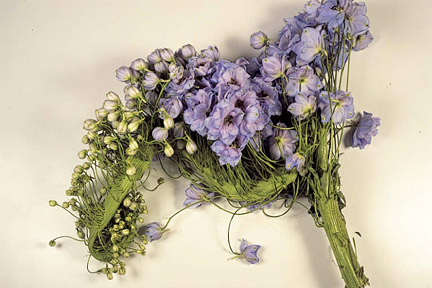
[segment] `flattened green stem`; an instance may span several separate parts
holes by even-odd
[[[90,229],[88,244],[90,254],[96,259],[103,262],[107,262],[113,259],[111,253],[105,253],[99,249],[95,249],[95,242],[101,235],[102,230],[106,227],[113,217],[123,200],[127,195],[137,180],[141,179],[150,165],[153,153],[151,148],[144,148],[143,155],[144,153],[146,159],[136,156],[132,156],[128,157],[127,161],[136,168],[136,174],[132,177],[125,174],[119,175],[119,178],[115,179],[111,185],[111,189],[104,202],[104,214],[103,221],[99,223]],[[127,240],[133,240],[132,238]]]
[[[369,285],[369,281],[364,272],[364,268],[360,265],[356,254],[351,243],[346,227],[346,223],[341,213],[337,199],[327,199],[321,198],[318,202],[318,209],[321,215],[323,223],[323,226],[329,240],[333,253],[335,257],[341,274],[347,288],[363,288],[367,285]]]

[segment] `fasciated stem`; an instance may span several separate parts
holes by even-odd
[[[318,209],[322,219],[324,229],[329,241],[342,277],[345,282],[347,288],[363,288],[369,284],[369,280],[364,273],[364,268],[360,265],[356,254],[354,250],[348,233],[346,227],[346,223],[339,207],[337,198],[326,199],[325,197],[318,200]]]

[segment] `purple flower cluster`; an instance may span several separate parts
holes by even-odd
[[[363,150],[366,145],[371,144],[371,138],[377,135],[378,132],[377,127],[380,126],[380,118],[376,117],[372,117],[372,114],[364,111],[363,114],[358,122],[355,126],[356,127],[353,133],[352,140],[352,147],[358,147]]]

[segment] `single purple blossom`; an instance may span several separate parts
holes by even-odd
[[[368,47],[371,42],[372,42],[374,38],[370,31],[368,31],[364,33],[357,36],[355,39],[353,50],[355,51],[359,51],[364,49]]]
[[[147,240],[150,242],[160,239],[162,236],[162,235],[166,230],[162,228],[161,224],[157,222],[154,222],[144,226],[144,235],[145,235]]]
[[[206,49],[201,51],[201,55],[205,57],[206,58],[213,60],[211,61],[215,61],[219,60],[220,54],[218,48],[215,46],[210,46]]]
[[[303,120],[314,112],[316,111],[316,97],[314,96],[307,96],[306,94],[299,92],[295,97],[295,102],[288,106],[288,110],[293,116],[298,117]]]
[[[150,55],[148,55],[147,59],[150,63],[155,64],[161,61],[162,60],[160,52],[160,49],[158,49],[154,50]]]
[[[246,240],[242,239],[240,247],[241,254],[240,255],[239,254],[240,258],[244,258],[247,262],[251,264],[255,264],[259,262],[259,259],[257,255],[258,250],[262,247],[259,245],[248,245],[248,243]]]
[[[275,129],[274,134],[269,140],[269,145],[270,157],[275,160],[281,159],[281,157],[285,158],[294,153],[298,139],[297,132],[294,130],[288,130],[282,128],[286,128],[286,124],[278,124],[282,129],[274,128]]]
[[[275,87],[272,86],[271,83],[266,82],[261,78],[254,78],[252,81],[252,88],[255,92],[257,99],[264,110],[269,116],[277,115],[281,115],[282,111],[282,107],[281,103],[278,98],[278,93]]]
[[[162,60],[154,64],[154,70],[160,74],[164,74],[169,72],[169,65],[166,61]]]
[[[148,63],[144,60],[140,58],[139,58],[135,60],[131,63],[131,68],[137,71],[142,71],[148,68]]]
[[[241,151],[243,150],[247,143],[247,138],[243,136],[238,136],[235,140],[231,145],[227,145],[220,140],[217,141],[212,144],[211,148],[218,156],[220,165],[228,164],[233,167],[237,165],[241,159],[242,153]]]
[[[287,60],[285,56],[280,56],[277,54],[274,55],[266,58],[265,57],[262,61],[262,66],[261,71],[264,78],[262,78],[266,81],[270,82],[283,76],[284,76],[285,71],[291,67],[291,63]]]
[[[377,135],[378,131],[377,127],[380,126],[380,118],[376,117],[372,117],[372,113],[370,113],[363,111],[363,115],[355,126],[356,127],[353,134],[352,139],[352,146],[361,148],[359,149],[364,149],[366,145],[371,144],[372,137]]]
[[[218,78],[216,87],[221,87],[231,89],[236,89],[245,88],[249,85],[250,81],[250,79],[249,81],[250,76],[246,71],[245,69],[240,66],[236,64],[234,64],[235,66],[227,69],[221,74],[219,80]],[[228,89],[224,89],[224,91],[226,90]]]
[[[314,74],[313,69],[309,66],[304,66],[300,68],[295,68],[288,72],[289,73],[288,78],[288,83],[286,87],[286,91],[289,96],[295,96],[299,91],[304,92],[315,92],[321,90],[323,86],[318,76]]]
[[[305,160],[306,160],[305,156],[301,155],[301,154],[297,152],[287,157],[285,166],[287,170],[292,170],[290,169],[296,168],[298,172],[303,173],[304,171]]]
[[[319,32],[318,28],[316,29],[309,27],[304,29],[301,35],[301,41],[294,46],[293,49],[297,56],[296,59],[298,65],[306,65],[314,61],[315,58],[322,53],[325,53],[324,43],[322,34],[325,32]]]
[[[201,206],[204,202],[197,203],[193,205],[190,204],[192,204],[196,202],[210,200],[215,197],[215,193],[211,192],[210,193],[202,189],[195,185],[191,185],[190,187],[185,190],[186,195],[187,197],[183,204],[184,206],[192,205],[190,206],[188,207],[196,208]]]
[[[320,108],[321,112],[321,119],[323,123],[328,123],[332,117],[333,124],[340,124],[354,116],[354,112],[353,99],[351,93],[343,91],[339,91],[335,93],[321,92],[320,94],[318,107]]]
[[[182,58],[186,60],[196,55],[196,50],[192,45],[188,44],[183,46],[182,47],[180,50],[180,54],[182,57]]]
[[[172,96],[172,97],[165,99],[162,105],[162,107],[164,107],[169,116],[173,118],[174,119],[178,117],[183,110],[183,104],[179,97]]]

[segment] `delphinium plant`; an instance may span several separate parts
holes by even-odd
[[[148,56],[147,60],[137,59],[128,67],[120,67],[116,72],[118,79],[126,83],[124,106],[114,93],[108,93],[103,108],[96,111],[97,119],[86,120],[84,127],[88,132],[82,141],[90,146],[78,155],[89,160],[74,169],[72,187],[66,192],[72,199],[60,205],[78,212],[76,224],[79,238],[87,245],[91,256],[108,265],[97,272],[105,272],[110,279],[115,272],[125,272],[123,258],[134,252],[144,254],[145,242],[160,239],[172,217],[163,225],[156,222],[145,225],[141,236],[137,224],[144,221],[139,214],[147,211],[139,187],[144,185],[151,160],[170,161],[178,167],[180,174],[191,181],[191,187],[186,190],[185,209],[208,202],[233,215],[243,215],[258,210],[265,211],[273,201],[282,200],[286,209],[281,215],[289,211],[300,196],[306,197],[311,205],[307,208],[317,226],[325,230],[342,276],[347,287],[364,287],[370,283],[357,259],[357,252],[347,232],[345,219],[340,211],[346,206],[339,175],[342,140],[349,135],[353,147],[364,148],[377,133],[380,120],[367,112],[355,117],[353,98],[348,88],[351,52],[365,49],[373,39],[364,3],[347,0],[312,0],[306,4],[303,12],[292,18],[285,19],[285,24],[274,41],[261,32],[254,33],[250,38],[251,47],[261,51],[257,57],[250,59],[240,58],[234,61],[220,59],[219,51],[214,45],[199,52],[191,45],[186,45],[174,52],[168,48],[157,49]],[[257,263],[260,245],[250,245],[243,239],[238,253],[232,249],[228,236],[229,247],[236,258],[243,258],[250,263]],[[220,198],[226,199],[233,209],[225,209],[215,201]]]

